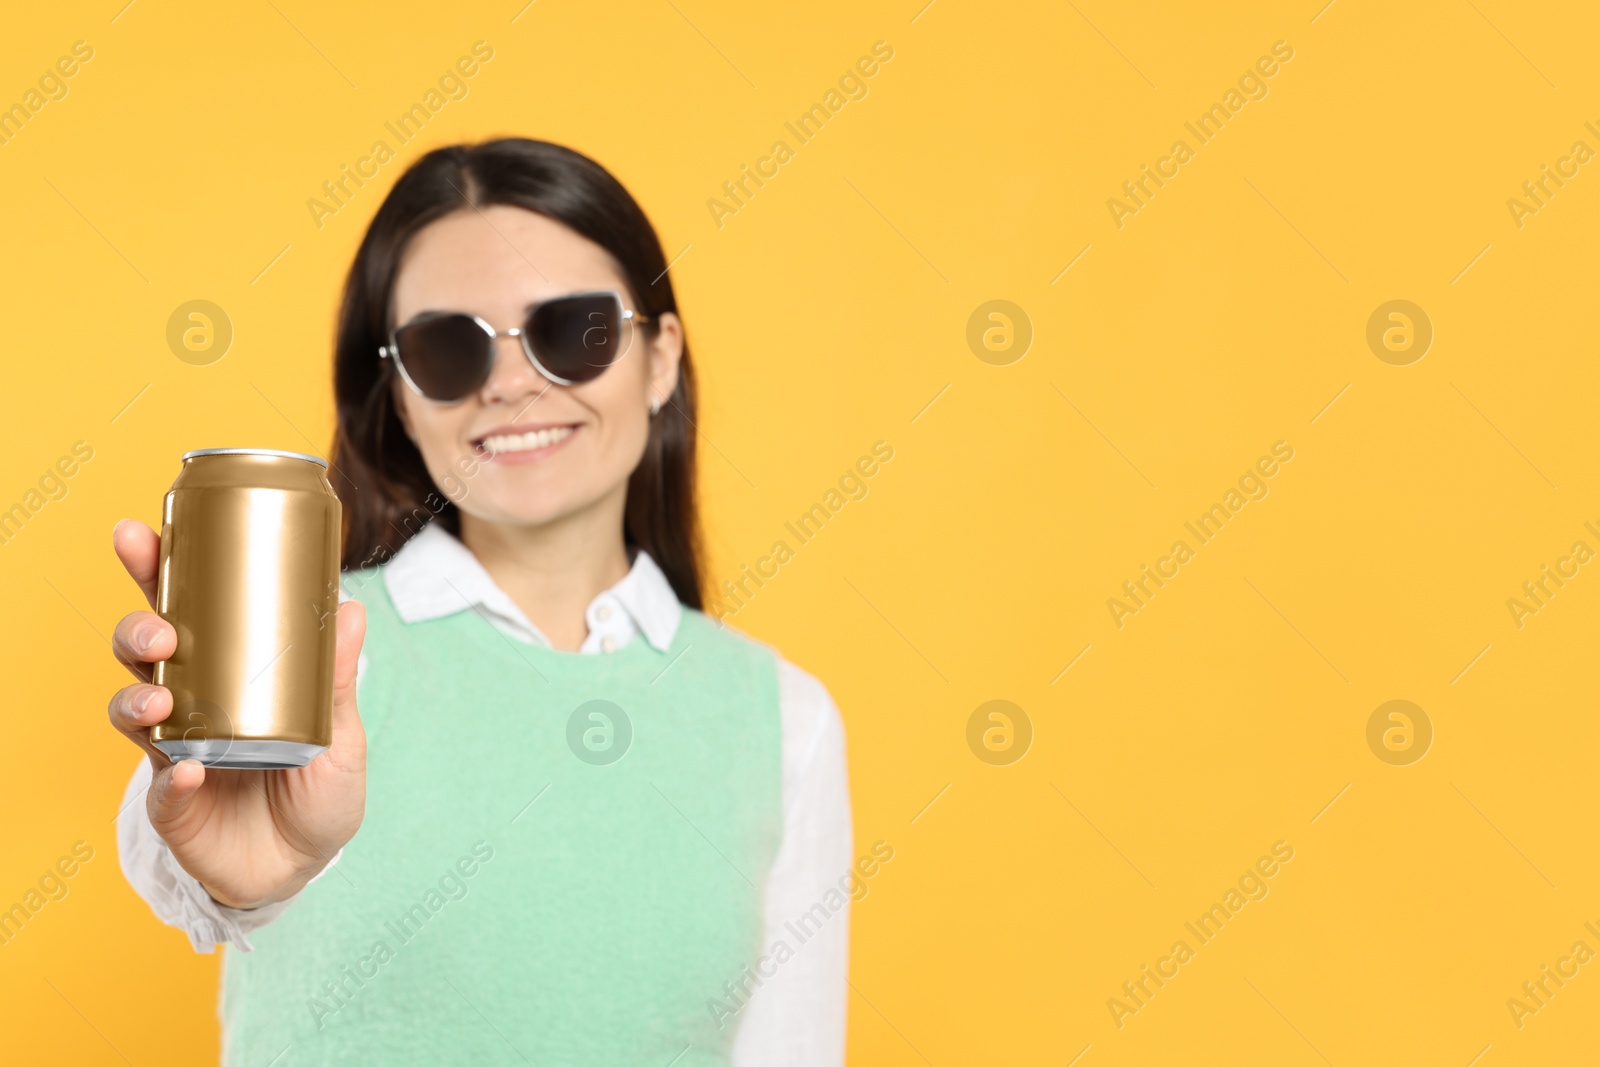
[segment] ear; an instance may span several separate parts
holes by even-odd
[[[665,311],[658,318],[654,335],[648,347],[648,384],[649,394],[645,400],[658,399],[664,407],[675,390],[679,376],[679,368],[684,346],[684,333],[681,321],[675,313]]]

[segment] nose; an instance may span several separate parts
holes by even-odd
[[[540,375],[522,347],[520,339],[502,334],[493,340],[496,356],[490,376],[480,392],[485,405],[495,403],[514,404],[522,401],[531,395],[542,395],[552,384]]]

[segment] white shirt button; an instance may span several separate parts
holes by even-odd
[[[609,605],[602,605],[597,609],[596,616],[601,621],[607,621],[611,616],[612,612]]]
[[[609,653],[614,651],[616,647],[616,642],[612,637],[608,636],[602,640],[601,645],[604,652]]]

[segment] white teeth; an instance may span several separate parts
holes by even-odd
[[[486,453],[493,454],[524,451],[546,447],[562,440],[573,432],[571,427],[554,427],[517,435],[495,435],[484,439],[481,446]]]

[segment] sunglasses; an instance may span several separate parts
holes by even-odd
[[[624,307],[617,291],[593,291],[562,296],[531,306],[523,326],[498,332],[480,316],[459,312],[423,312],[392,332],[379,357],[392,359],[408,386],[419,395],[442,404],[461,401],[480,389],[489,380],[495,363],[495,340],[502,336],[518,337],[524,352],[538,373],[555,384],[572,385],[594,380],[630,349],[633,324],[647,322],[650,318]]]

